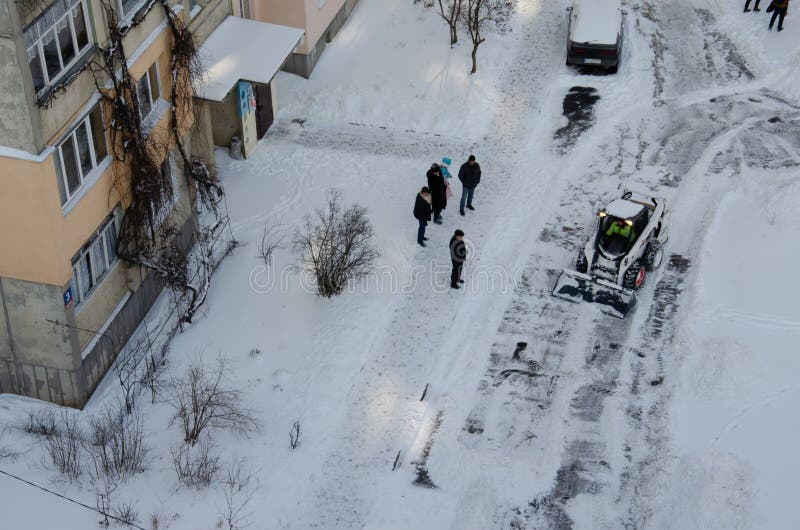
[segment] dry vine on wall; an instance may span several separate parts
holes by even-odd
[[[197,158],[192,158],[186,148],[180,130],[191,123],[196,109],[192,98],[194,81],[203,74],[191,32],[172,9],[167,0],[151,0],[134,17],[132,22],[120,26],[114,7],[108,3],[103,4],[109,35],[107,46],[100,48],[100,61],[95,60],[90,65],[97,89],[110,112],[110,152],[122,170],[115,175],[116,187],[121,196],[128,196],[130,205],[125,210],[118,237],[117,252],[123,259],[153,272],[171,289],[182,311],[181,322],[189,322],[205,300],[213,267],[213,245],[228,220],[221,215],[220,206],[224,193],[209,162]],[[145,130],[140,113],[136,83],[129,71],[123,44],[126,34],[142,20],[157,2],[161,2],[172,36],[170,60],[170,126],[168,136]],[[165,159],[173,146],[177,148],[188,184],[198,199],[199,205],[214,214],[216,221],[209,227],[200,227],[196,250],[186,255],[174,244],[179,231],[171,217],[173,190],[170,175],[161,171],[161,160]]]

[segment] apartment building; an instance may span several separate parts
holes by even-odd
[[[125,29],[123,46],[127,67],[133,79],[143,133],[161,139],[165,146],[157,164],[162,177],[172,183],[170,216],[177,229],[175,244],[183,250],[190,248],[197,226],[197,203],[194,191],[188,186],[170,127],[172,36],[161,0],[0,0],[0,197],[4,201],[0,213],[0,393],[14,393],[70,406],[83,406],[163,288],[156,276],[117,257],[117,241],[122,220],[131,202],[130,161],[116,155],[115,142],[119,142],[108,99],[100,96],[112,86],[102,72],[103,48],[109,44],[112,17]],[[191,31],[198,45],[211,41],[223,22],[235,24],[231,0],[169,0],[169,7]],[[180,120],[178,136],[192,159],[214,162],[212,103],[200,95],[192,100],[194,108]],[[236,91],[242,79],[270,80],[280,66],[253,74],[242,66],[256,45],[245,39],[234,45],[226,39],[219,39],[217,62],[234,60],[238,67],[210,77],[218,92]],[[302,37],[302,32],[279,39],[287,56]],[[265,24],[249,28],[252,34],[274,35],[274,29]],[[229,121],[242,120],[236,108],[219,115]],[[211,60],[209,71],[220,70]]]
[[[283,66],[283,70],[308,78],[319,60],[327,44],[331,42],[342,27],[359,0],[238,0],[241,7],[237,8],[239,12],[248,11],[252,19],[302,29],[306,36]]]

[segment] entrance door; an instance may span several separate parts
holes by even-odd
[[[270,85],[254,84],[256,99],[256,109],[255,113],[257,133],[257,138],[260,140],[266,133],[273,122],[273,112]]]

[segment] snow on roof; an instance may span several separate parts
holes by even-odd
[[[572,23],[570,30],[570,40],[575,43],[582,43],[606,45],[612,45],[616,44],[621,25],[621,11],[620,0],[577,0],[573,8]]]
[[[304,30],[289,27],[228,16],[211,34],[201,47],[199,55],[206,72],[203,80],[195,86],[196,97],[213,101],[221,102],[236,83],[240,80],[250,81],[263,84],[269,83],[281,67],[288,56],[304,36]]]
[[[615,199],[605,208],[605,212],[610,215],[622,219],[628,219],[637,215],[644,207],[643,205],[622,199]]]

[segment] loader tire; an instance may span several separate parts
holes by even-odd
[[[578,257],[576,261],[576,271],[580,273],[587,273],[588,269],[588,261],[585,254],[581,252]]]
[[[635,263],[626,271],[623,280],[623,287],[627,289],[634,290],[639,289],[644,282],[645,272],[645,268],[639,263]]]
[[[661,264],[663,260],[663,248],[659,244],[649,243],[646,249],[643,258],[645,269],[650,272],[658,268]]]

